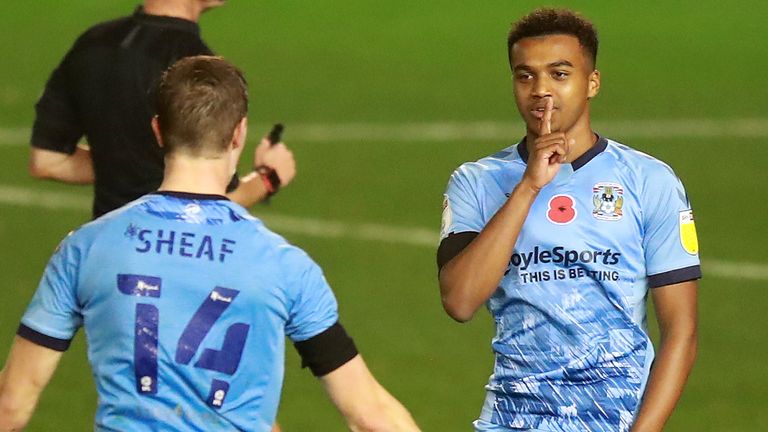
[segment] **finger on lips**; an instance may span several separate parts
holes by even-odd
[[[542,117],[540,125],[540,135],[547,135],[551,134],[551,123],[553,107],[553,100],[551,97],[547,97],[543,116]]]

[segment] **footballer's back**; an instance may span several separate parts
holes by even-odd
[[[296,340],[306,340],[337,322],[336,302],[318,267],[302,252],[268,230],[239,206],[214,195],[150,194],[83,227],[65,241],[51,263],[62,271],[47,271],[42,283],[54,284],[72,299],[61,309],[73,309],[71,321],[81,319],[86,330],[89,355],[100,399],[96,420],[98,430],[141,430],[140,424],[152,430],[268,430],[274,420],[283,374],[285,334]],[[32,306],[22,322],[47,334]],[[80,323],[70,321],[69,326],[76,328]]]

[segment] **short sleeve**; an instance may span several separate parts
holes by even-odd
[[[338,308],[336,299],[319,266],[305,253],[299,249],[292,246],[283,246],[283,260],[281,264],[288,279],[289,308],[286,326],[286,334],[294,342],[304,341],[326,330],[338,321]]]
[[[77,113],[76,100],[71,93],[74,88],[68,77],[73,55],[71,50],[58,67],[54,70],[47,83],[43,93],[35,106],[36,114],[32,132],[31,145],[38,148],[70,154],[74,152],[77,144],[84,133],[83,128]]]
[[[682,182],[669,167],[663,166],[655,174],[647,175],[643,206],[643,216],[644,232],[643,243],[648,281],[651,288],[697,279],[701,277],[700,263],[698,253],[698,243],[692,209]]]
[[[451,175],[444,197],[442,219],[440,235],[441,240],[446,238],[449,234],[465,232],[480,232],[484,225],[481,212],[479,207],[473,179],[470,174],[469,170],[466,166],[462,166]]]
[[[75,245],[71,236],[63,241],[48,263],[38,287],[21,321],[22,325],[45,336],[62,340],[71,340],[82,324],[81,308],[77,299],[77,282],[81,256],[80,249]]]

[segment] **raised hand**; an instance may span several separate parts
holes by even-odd
[[[254,166],[264,165],[274,169],[280,178],[281,187],[284,187],[292,181],[296,174],[296,166],[292,151],[282,142],[272,144],[267,137],[264,136],[254,152]]]
[[[564,132],[552,132],[552,118],[554,103],[552,97],[546,97],[545,105],[540,124],[538,137],[532,143],[528,143],[529,157],[523,180],[536,190],[540,190],[553,179],[559,170],[561,164],[566,162],[567,156],[571,145],[575,143],[574,139],[569,139]]]

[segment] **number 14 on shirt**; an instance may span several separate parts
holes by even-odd
[[[160,318],[160,312],[157,306],[150,303],[137,303],[135,318],[134,359],[134,369],[138,394],[152,395],[157,393],[158,385],[158,341]],[[211,330],[216,322],[239,294],[238,290],[216,286],[205,298],[186,326],[178,341],[174,362],[187,366],[198,351],[203,340]],[[218,350],[206,348],[200,356],[194,367],[210,370],[232,375],[238,369],[250,326],[244,323],[234,323],[227,328],[222,347]],[[117,285],[120,292],[126,295],[160,299],[162,291],[162,279],[154,276],[127,274],[117,274]],[[214,379],[208,400],[209,405],[220,409],[229,386],[227,382]]]

